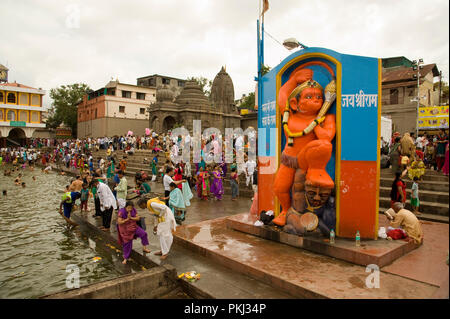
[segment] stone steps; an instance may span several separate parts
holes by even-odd
[[[433,175],[426,173],[426,174],[422,176],[422,181],[428,181],[445,182],[449,183],[449,179],[447,176],[441,175],[437,175],[433,174]],[[391,174],[386,173],[382,173],[381,172],[380,177],[387,178],[394,180],[395,176]],[[409,180],[409,177],[407,176],[403,179]]]
[[[419,211],[424,213],[445,216],[449,216],[449,206],[448,202],[447,204],[432,202],[424,201],[420,200],[420,204]],[[390,201],[391,203],[390,197],[380,197],[379,202],[379,206],[382,207],[387,208],[385,207],[390,207]],[[413,208],[411,208],[409,199],[408,199],[405,204],[406,208],[407,209],[411,210]]]
[[[431,191],[423,190],[419,188],[419,197],[420,201],[425,200],[423,201],[436,202],[445,204],[449,204],[449,196],[448,192],[443,192]],[[391,187],[380,187],[380,196],[383,197],[390,197],[390,195]],[[411,189],[406,189],[407,195],[408,200],[411,196]]]
[[[444,223],[449,224],[449,216],[443,216],[434,214],[430,214],[422,213],[416,217],[420,220],[436,222],[440,223]],[[380,207],[379,210],[379,214],[385,214],[383,213],[391,207]]]
[[[448,182],[425,181],[424,181],[422,181],[419,186],[420,190],[425,190],[443,192],[448,192],[449,184]],[[394,179],[390,178],[380,177],[380,187],[391,187]],[[411,189],[412,181],[406,179],[405,181],[407,188]]]

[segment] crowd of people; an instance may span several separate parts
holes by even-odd
[[[407,185],[403,179],[407,176],[412,180],[410,203],[415,215],[420,215],[419,185],[427,169],[432,169],[438,172],[442,172],[444,176],[449,176],[449,140],[448,135],[443,129],[437,135],[421,134],[416,138],[414,138],[414,133],[406,133],[401,137],[399,132],[394,132],[390,145],[382,140],[382,153],[389,154],[392,171],[396,177],[392,184],[390,196],[391,200],[391,208],[393,208],[395,203],[401,203],[405,205],[407,199],[406,190]]]
[[[405,133],[402,137],[399,132],[395,132],[390,141],[381,140],[381,150],[385,155],[389,155],[391,167],[394,174],[402,171],[407,167],[410,180],[417,176],[419,180],[424,173],[426,168],[441,172],[447,177],[449,174],[449,141],[448,134],[442,129],[435,135],[425,133],[415,137],[415,132]]]
[[[132,157],[136,149],[150,150],[153,157],[151,161],[145,158],[143,162],[149,165],[149,173],[142,171],[136,172],[134,193],[138,199],[138,206],[147,209],[158,221],[153,232],[160,237],[161,251],[157,253],[163,259],[167,257],[172,241],[172,231],[185,220],[187,209],[193,196],[192,188],[201,200],[222,200],[224,192],[224,181],[227,177],[228,167],[231,171],[232,200],[236,200],[239,194],[239,174],[244,174],[247,186],[252,185],[256,192],[257,174],[256,162],[246,156],[244,163],[225,164],[225,153],[222,152],[222,163],[208,165],[205,160],[207,155],[216,156],[220,153],[217,140],[213,137],[201,140],[201,162],[193,164],[173,160],[183,152],[180,147],[181,137],[151,132],[145,136],[128,136],[61,140],[55,139],[29,139],[25,147],[8,147],[0,149],[0,165],[12,164],[12,168],[4,169],[4,175],[16,175],[15,184],[25,186],[21,181],[21,171],[26,169],[33,170],[36,164],[42,167],[42,171],[47,174],[54,170],[63,175],[76,175],[65,188],[59,207],[59,212],[71,229],[78,226],[71,218],[71,213],[78,208],[85,213],[90,212],[89,199],[93,199],[94,204],[92,217],[102,219],[101,230],[110,231],[113,212],[117,210],[117,219],[118,241],[123,245],[124,263],[128,261],[132,248],[132,238],[141,238],[144,252],[148,252],[148,239],[145,226],[135,208],[133,201],[129,200],[130,194],[125,172],[127,167],[127,158]],[[154,182],[160,179],[164,188],[164,195],[149,200],[148,194],[154,196],[151,192],[150,181]],[[233,145],[234,149],[245,146],[243,137],[238,137]],[[160,157],[165,158],[165,163],[159,168],[158,163]],[[207,143],[213,145],[209,151],[205,148]]]

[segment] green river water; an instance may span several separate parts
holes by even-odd
[[[18,172],[13,173],[11,177],[5,177],[3,172],[6,166],[1,166],[0,171],[0,298],[33,298],[67,289],[66,278],[71,274],[65,270],[68,265],[78,265],[80,277],[80,286],[113,278],[136,270],[137,266],[121,267],[122,254],[104,247],[93,234],[92,239],[79,229],[69,230],[65,222],[57,211],[64,189],[72,177],[62,176],[55,173],[45,174],[38,168],[33,171],[27,170],[21,170],[26,187],[16,186],[14,180]],[[95,262],[93,257],[101,257],[101,261]],[[2,195],[2,190],[7,190],[7,196]],[[93,209],[93,200],[88,204]],[[35,182],[31,176],[35,176]]]

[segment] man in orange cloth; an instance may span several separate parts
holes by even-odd
[[[332,146],[331,142],[335,136],[336,129],[335,122],[335,115],[326,113],[336,97],[335,83],[334,78],[327,86],[325,90],[325,102],[322,88],[319,83],[313,80],[313,70],[302,67],[294,72],[286,83],[279,90],[279,106],[284,113],[283,126],[287,142],[281,158],[281,164],[276,176],[274,184],[274,191],[282,207],[282,212],[272,221],[279,226],[286,226],[287,214],[289,210],[289,218],[299,218],[299,214],[305,212],[313,203],[306,203],[305,190],[305,185],[326,189],[334,189],[334,182],[325,170],[327,164],[332,154]],[[290,194],[292,188],[292,200]]]

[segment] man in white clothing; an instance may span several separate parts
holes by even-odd
[[[138,206],[142,209],[147,208],[151,214],[157,218],[157,224],[154,229],[159,237],[161,249],[161,251],[155,253],[155,255],[161,255],[160,259],[162,260],[166,259],[169,253],[171,246],[173,242],[173,237],[172,232],[176,231],[176,222],[172,210],[156,197],[147,201],[146,199],[140,199],[138,202]]]
[[[99,198],[100,204],[100,208],[102,215],[102,221],[103,225],[100,228],[105,231],[109,231],[110,228],[113,209],[117,209],[117,202],[110,188],[106,184],[102,183],[97,179],[94,179],[91,183],[91,185],[97,188],[97,194]]]
[[[252,160],[248,160],[245,165],[246,175],[246,183],[247,187],[249,184],[249,182],[251,186],[253,183],[253,175],[255,170],[256,164],[256,162]]]

